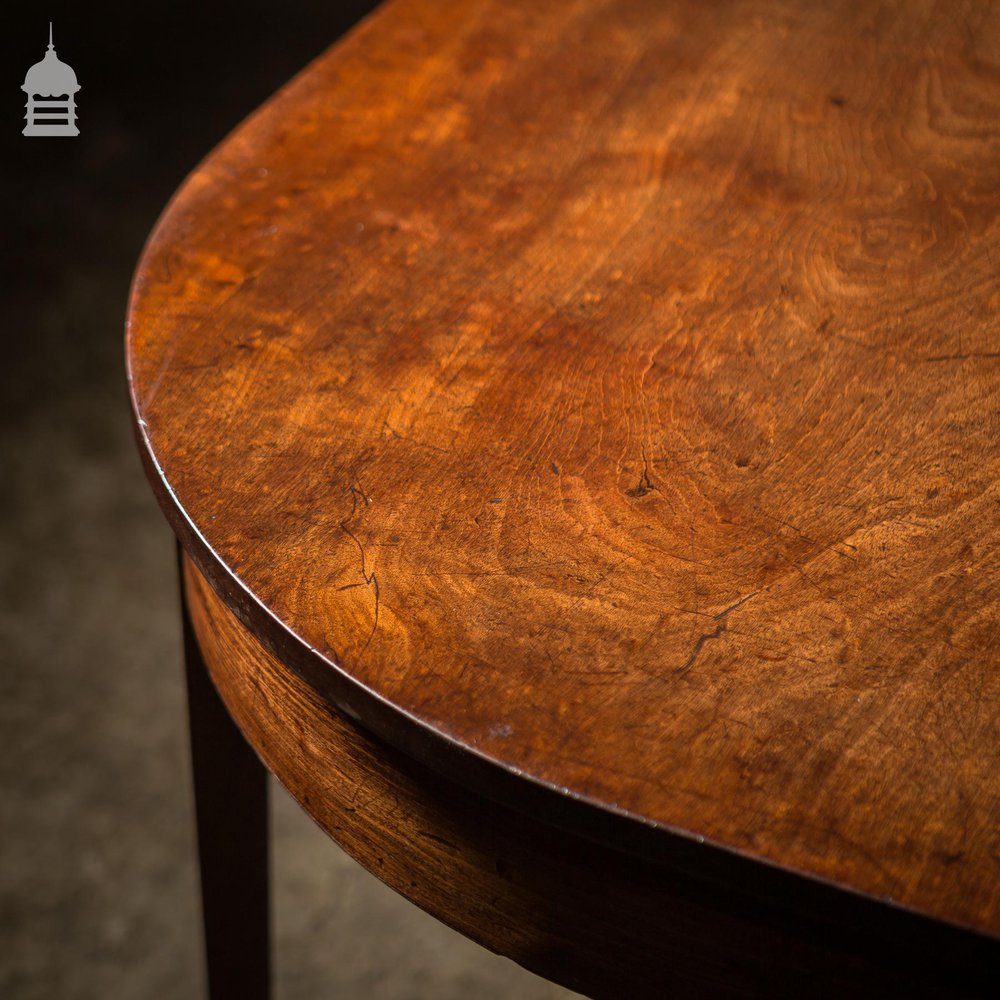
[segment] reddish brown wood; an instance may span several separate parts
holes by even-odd
[[[686,859],[746,858],[987,936],[1000,937],[1000,662],[998,648],[1000,473],[1000,10],[986,3],[625,2],[391,2],[268,103],[190,177],[153,233],[137,273],[129,315],[128,364],[141,446],[168,517],[199,565],[243,622],[318,692],[408,753],[479,791],[649,857],[680,850]]]
[[[237,620],[189,560],[184,566],[184,585],[194,629],[210,675],[236,722],[266,763],[324,830],[377,877],[449,925],[539,974],[596,997],[761,998],[922,996],[984,996],[995,983],[995,952],[919,920],[889,929],[881,922],[847,925],[831,895],[809,899],[809,914],[754,896],[746,886],[724,884],[585,840],[461,788],[352,725],[309,685],[271,654]],[[249,955],[246,972],[256,971]]]

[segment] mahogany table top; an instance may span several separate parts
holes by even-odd
[[[272,649],[377,734],[492,794],[599,819],[598,833],[688,838],[1000,937],[1000,9],[985,3],[553,2],[392,0],[302,73],[216,149],[185,183],[152,234],[136,277],[128,319],[128,364],[136,418],[147,463],[171,523],[226,602]]]

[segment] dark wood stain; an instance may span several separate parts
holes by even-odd
[[[181,541],[235,615],[319,697],[355,717],[370,731],[468,788],[649,860],[661,852],[744,862],[851,890],[852,897],[996,939],[1000,934],[1000,646],[999,642],[1000,442],[1000,9],[985,3],[539,2],[389,3],[272,99],[194,171],[153,232],[136,275],[128,322],[128,364],[139,438],[154,486]]]

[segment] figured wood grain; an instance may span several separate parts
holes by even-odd
[[[564,832],[463,789],[378,740],[343,716],[244,628],[189,559],[184,561],[183,584],[192,626],[207,669],[233,718],[266,764],[324,830],[373,874],[433,915],[487,947],[548,978],[595,997],[646,997],[703,1000],[722,997],[801,998],[806,983],[813,997],[987,996],[996,979],[989,953],[916,922],[901,937],[831,919],[827,906],[817,906],[809,916],[664,865],[652,863]],[[220,795],[217,809],[226,809],[227,795]]]
[[[628,2],[393,2],[306,70],[215,151],[187,181],[152,234],[136,276],[128,323],[128,368],[143,453],[170,522],[229,605],[298,674],[380,736],[494,798],[525,801],[597,836],[707,844],[996,938],[1000,933],[1000,563],[1000,292],[1000,8],[986,3]]]

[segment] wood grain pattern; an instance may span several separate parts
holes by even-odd
[[[995,983],[995,953],[917,920],[902,928],[844,922],[827,899],[807,913],[770,903],[754,894],[581,839],[463,789],[375,739],[341,715],[309,685],[265,649],[238,620],[188,559],[182,575],[192,624],[208,670],[229,711],[262,759],[324,830],[376,876],[438,918],[487,947],[548,978],[597,998],[802,998],[805,982],[812,997],[987,997]]]
[[[253,631],[313,686],[383,737],[468,785],[645,850],[682,836],[991,936],[1000,936],[1000,563],[1000,292],[1000,8],[986,3],[628,2],[394,2],[305,71],[207,159],[185,184],[152,235],[137,273],[129,314],[128,365],[141,447],[168,517],[213,584]]]

